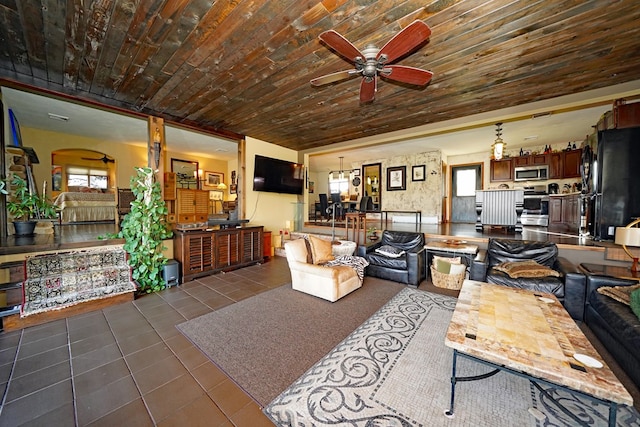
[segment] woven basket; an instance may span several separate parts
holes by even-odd
[[[460,289],[465,278],[466,272],[458,274],[450,274],[444,273],[437,271],[432,265],[430,268],[431,273],[432,283],[437,287],[448,289],[458,290]]]

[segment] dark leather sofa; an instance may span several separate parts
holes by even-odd
[[[587,275],[587,300],[585,310],[585,323],[634,383],[640,388],[640,321],[630,307],[596,291],[600,286],[624,286],[637,285],[637,281],[619,279],[605,276]]]
[[[558,249],[556,243],[521,240],[497,239],[490,239],[486,250],[480,250],[472,265],[470,272],[470,279],[484,282],[554,294],[564,306],[573,319],[582,321],[584,312],[586,280],[584,276],[573,263],[566,259],[558,256]],[[512,278],[505,273],[494,269],[495,266],[503,262],[515,262],[525,260],[533,260],[560,273],[560,277],[553,276],[529,278]]]
[[[376,277],[410,285],[417,286],[425,279],[425,274],[426,252],[424,247],[425,243],[424,235],[420,233],[384,230],[382,234],[381,239],[373,245],[358,247],[357,255],[367,259],[369,263],[365,270],[365,275]],[[404,250],[405,254],[397,258],[392,258],[376,253],[375,250],[384,245],[389,245]]]

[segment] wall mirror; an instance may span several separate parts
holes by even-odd
[[[176,181],[178,188],[198,189],[198,162],[171,158],[171,168],[172,172],[176,173]]]
[[[364,192],[363,193],[364,196],[370,196],[372,199],[374,211],[381,211],[381,194],[380,190],[381,186],[381,163],[377,163],[373,164],[362,165],[362,179]]]

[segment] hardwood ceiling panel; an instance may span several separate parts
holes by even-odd
[[[640,2],[620,0],[612,4],[605,0],[431,0],[374,1],[370,0],[244,0],[227,1],[201,0],[98,0],[91,2],[68,0],[4,0],[0,6],[0,76],[73,96],[152,115],[207,130],[249,135],[294,149],[305,149],[436,122],[640,79]],[[423,19],[432,29],[430,40],[396,63],[434,71],[433,79],[424,89],[380,79],[375,101],[367,106],[359,103],[360,76],[320,87],[312,87],[309,82],[312,78],[354,67],[319,41],[318,34],[333,28],[362,50],[370,42],[379,47],[415,19]]]

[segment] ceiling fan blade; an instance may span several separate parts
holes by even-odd
[[[346,79],[354,76],[361,73],[356,70],[345,70],[343,71],[337,72],[322,76],[311,80],[310,83],[314,86],[318,86]]]
[[[387,57],[385,63],[390,63],[408,53],[415,48],[421,43],[430,37],[431,31],[427,24],[420,20],[416,20],[399,32],[384,45],[380,50],[377,56],[379,60],[383,54]]]
[[[429,71],[413,67],[397,65],[390,65],[383,68],[379,75],[388,79],[410,84],[422,86],[428,84],[434,74]]]
[[[376,77],[370,78],[365,78],[362,79],[360,90],[360,103],[366,103],[371,102],[375,99],[376,85]]]
[[[352,62],[355,62],[355,58],[359,56],[360,57],[364,58],[364,56],[356,47],[340,34],[333,30],[329,30],[324,32],[319,35],[319,38],[341,55]]]

